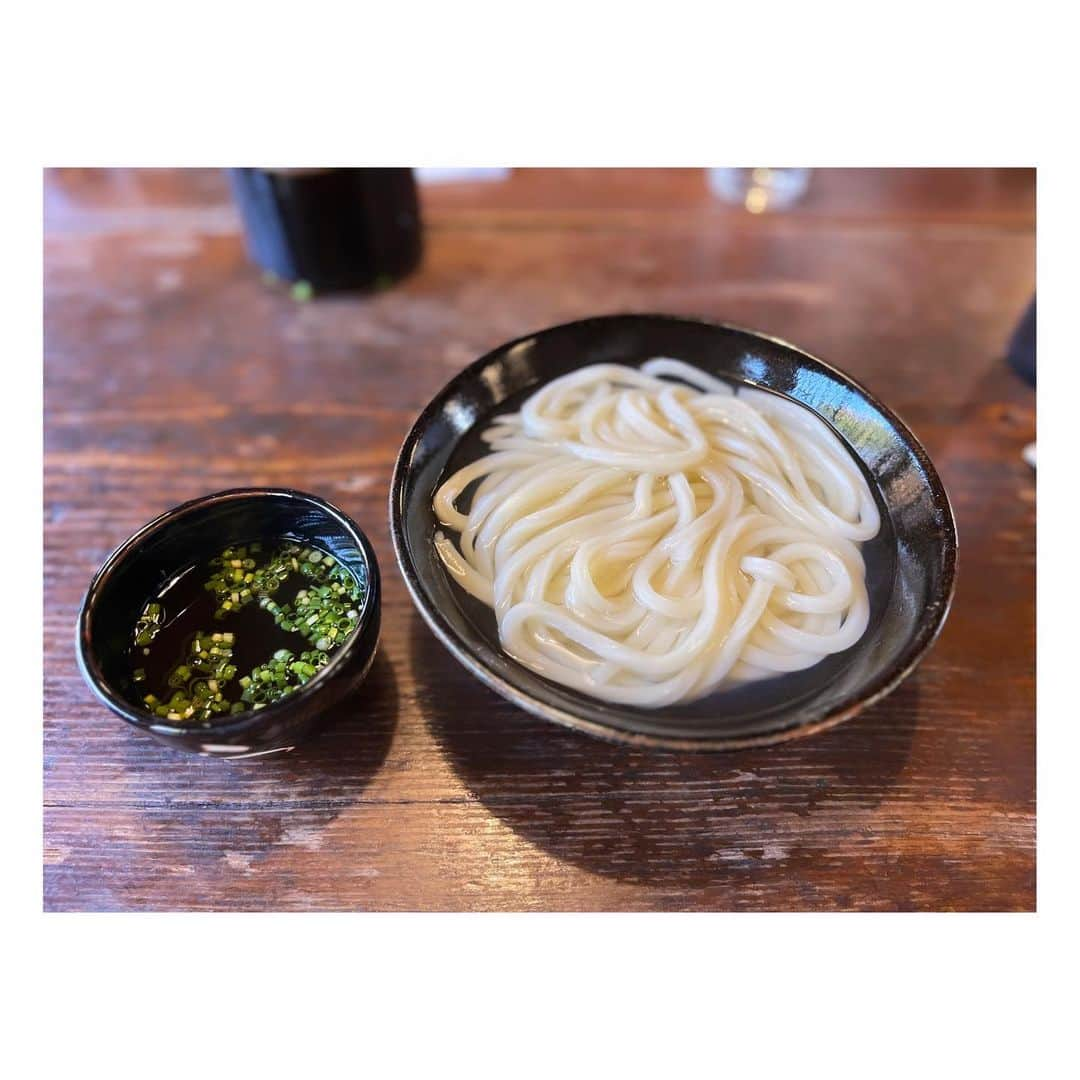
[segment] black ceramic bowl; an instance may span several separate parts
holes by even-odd
[[[193,752],[224,757],[248,756],[288,749],[312,733],[324,711],[356,686],[367,674],[375,654],[380,624],[380,578],[375,555],[364,533],[339,509],[315,496],[287,489],[234,489],[187,502],[149,522],[114,551],[92,581],[84,599],[77,626],[77,655],[82,674],[97,697],[124,720],[168,745]],[[144,605],[176,571],[193,563],[213,558],[229,545],[278,536],[318,545],[357,575],[366,575],[368,587],[358,627],[315,678],[280,703],[222,719],[208,726],[186,727],[150,715],[140,705],[142,693],[132,680],[128,655],[132,629]]]
[[[391,530],[397,559],[418,610],[438,637],[466,668],[501,695],[531,712],[564,725],[616,741],[679,749],[733,749],[775,742],[837,724],[887,694],[912,670],[940,632],[953,594],[957,537],[947,495],[923,448],[897,416],[846,375],[789,344],[731,326],[669,316],[619,315],[585,320],[551,328],[501,346],[467,367],[436,396],[412,427],[397,460],[390,495]],[[675,357],[718,375],[779,392],[814,410],[834,428],[861,464],[882,512],[879,536],[863,545],[871,604],[871,624],[856,646],[807,670],[720,691],[688,704],[653,711],[609,704],[543,679],[501,651],[493,614],[450,580],[435,552],[432,497],[443,478],[484,452],[478,436],[494,414],[511,411],[539,385],[584,365],[605,362],[637,364],[653,356]]]

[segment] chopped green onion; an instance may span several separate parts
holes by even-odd
[[[311,680],[329,661],[329,652],[341,645],[356,628],[359,608],[367,591],[366,573],[349,571],[332,556],[312,547],[284,540],[263,557],[261,543],[229,547],[210,562],[211,574],[202,587],[213,595],[213,617],[219,624],[254,601],[282,631],[308,643],[309,650],[297,655],[289,648],[278,648],[269,660],[237,679],[234,631],[220,627],[212,631],[200,630],[191,637],[187,655],[169,671],[165,681],[171,694],[166,705],[151,693],[143,697],[143,704],[157,716],[209,725],[217,714],[234,714],[271,704],[291,694]],[[146,656],[165,619],[163,604],[155,600],[144,607],[133,633],[134,644]],[[291,601],[278,603],[276,595],[287,582],[294,582],[298,574],[303,584]],[[146,682],[146,668],[136,667],[131,675],[135,683]]]

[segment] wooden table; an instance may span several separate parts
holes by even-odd
[[[1020,452],[1034,436],[1034,394],[1002,365],[1003,344],[1034,289],[1034,175],[1020,171],[818,171],[804,205],[786,215],[758,216],[716,203],[698,170],[519,172],[506,181],[425,187],[426,254],[421,272],[381,295],[298,303],[264,285],[247,261],[224,179],[218,172],[68,171],[46,175],[44,897],[46,909],[648,909],[1032,909],[1034,905],[1034,478]],[[387,535],[386,494],[394,455],[414,415],[455,371],[491,346],[530,330],[588,314],[638,310],[701,314],[776,333],[843,367],[893,405],[925,443],[952,496],[962,542],[957,596],[942,638],[914,677],[863,716],[820,737],[735,755],[687,756],[620,749],[549,726],[506,704],[459,669],[415,614],[397,572]],[[321,737],[289,755],[231,763],[175,753],[130,730],[93,701],[74,666],[73,626],[84,587],[111,549],[158,511],[204,492],[245,484],[292,484],[337,502],[373,536],[385,581],[382,648],[369,682]]]

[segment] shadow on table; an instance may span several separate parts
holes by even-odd
[[[887,796],[908,759],[918,711],[918,689],[913,679],[869,711],[829,732],[772,747],[734,753],[684,754],[616,746],[562,729],[511,706],[450,662],[449,656],[418,617],[413,622],[411,644],[418,698],[430,728],[466,787],[493,814],[527,840],[556,857],[595,873],[640,883],[700,887],[747,879],[749,871],[796,872],[820,860],[820,840],[813,850],[801,851],[796,836],[819,809],[838,806],[857,812],[871,810]]]
[[[129,738],[125,745],[125,783],[139,815],[140,832],[151,831],[171,861],[198,867],[228,858],[244,870],[282,843],[303,843],[357,802],[382,765],[392,742],[397,720],[398,692],[391,663],[380,653],[363,684],[327,711],[319,732],[291,752],[229,761],[181,753],[142,737]]]
[[[368,676],[359,688],[327,711],[316,735],[289,754],[279,756],[276,760],[317,782],[340,777],[354,794],[358,794],[379,771],[389,749],[397,723],[398,693],[392,665],[381,651],[376,656]]]

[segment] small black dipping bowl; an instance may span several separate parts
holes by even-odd
[[[223,757],[253,756],[291,748],[315,731],[322,713],[365,679],[374,658],[380,626],[380,580],[375,554],[364,532],[340,510],[316,496],[288,489],[232,489],[187,502],[152,520],[115,550],[92,580],[81,609],[77,627],[77,657],[82,674],[97,697],[124,720],[162,742],[187,751]],[[281,702],[200,726],[177,725],[148,713],[141,705],[141,692],[132,679],[129,656],[133,626],[147,601],[181,568],[212,558],[232,544],[282,537],[312,544],[328,552],[368,585],[357,628],[316,677]]]

